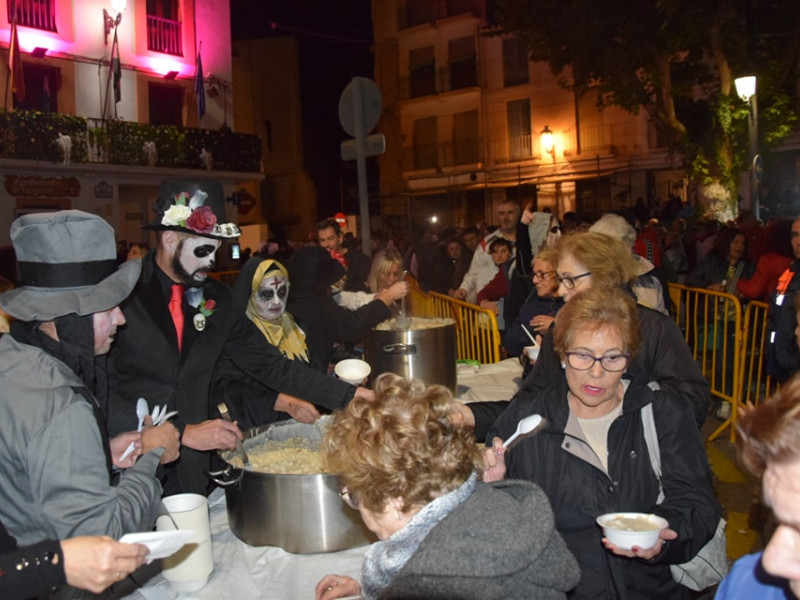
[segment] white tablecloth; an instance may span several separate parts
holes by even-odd
[[[135,573],[133,579],[143,583],[143,587],[132,589],[131,579],[126,580],[111,596],[133,600],[216,600],[309,600],[314,598],[314,587],[323,576],[330,573],[360,578],[362,560],[368,546],[332,553],[308,555],[293,555],[279,548],[250,546],[238,539],[228,527],[224,490],[216,489],[209,498],[215,569],[204,588],[189,594],[177,595],[158,571],[156,563]],[[518,389],[522,368],[517,359],[508,359],[499,363],[478,366],[458,365],[459,401],[509,400]]]

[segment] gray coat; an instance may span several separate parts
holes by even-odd
[[[578,583],[580,575],[578,564],[555,529],[553,513],[548,500],[541,488],[526,481],[506,480],[491,484],[479,483],[474,493],[430,532],[391,583],[380,595],[379,599],[506,600],[561,599]]]
[[[150,452],[124,473],[118,485],[111,485],[102,438],[86,388],[80,378],[62,362],[38,348],[17,342],[9,335],[0,337],[0,519],[22,547],[47,539],[64,539],[80,535],[104,534],[117,538],[127,532],[151,530],[160,506],[161,486],[154,476],[160,453]]]

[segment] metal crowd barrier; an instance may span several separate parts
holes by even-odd
[[[500,337],[496,317],[492,311],[480,307],[436,292],[428,292],[428,316],[450,318],[454,319],[456,324],[456,351],[458,360],[476,360],[482,363],[494,363],[500,361]]]
[[[693,357],[700,367],[703,374],[709,381],[712,395],[731,404],[730,416],[709,436],[709,441],[715,440],[729,427],[731,443],[736,439],[736,424],[740,407],[749,401],[756,405],[777,389],[775,383],[766,375],[763,363],[768,305],[762,302],[750,301],[743,312],[739,299],[730,294],[669,283],[669,294],[673,303],[675,320],[682,331]]]

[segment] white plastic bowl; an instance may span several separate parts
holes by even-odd
[[[631,512],[619,512],[617,513],[608,513],[597,517],[596,521],[603,530],[603,535],[613,544],[622,549],[629,550],[634,546],[643,549],[652,548],[656,543],[662,530],[668,526],[668,522],[663,518],[654,514]],[[639,527],[647,527],[647,530],[633,530],[634,526]]]
[[[337,363],[335,367],[335,373],[341,380],[354,385],[358,385],[363,384],[371,371],[370,365],[365,361],[358,359],[346,359]]]

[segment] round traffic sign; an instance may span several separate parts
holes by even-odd
[[[380,90],[372,79],[361,77],[354,77],[342,93],[340,97],[338,109],[340,123],[345,131],[351,136],[356,137],[356,119],[360,118],[363,131],[365,136],[375,128],[381,113],[382,97]]]
[[[754,177],[756,182],[760,184],[763,178],[763,160],[760,154],[756,154],[753,159],[752,169]]]

